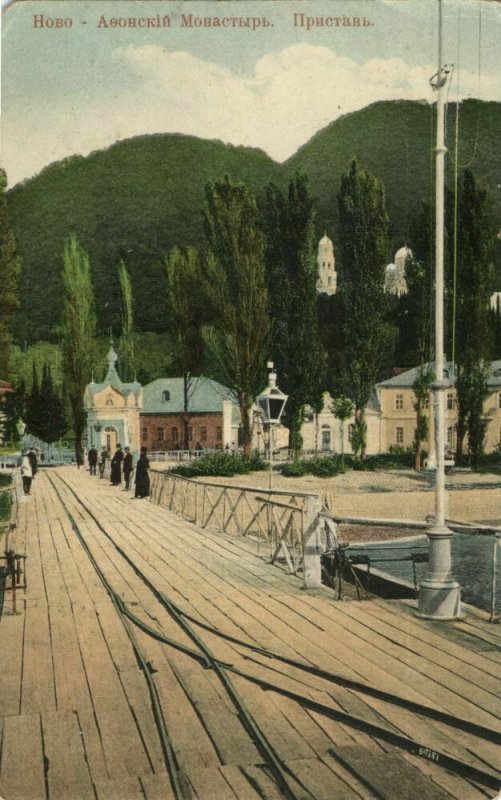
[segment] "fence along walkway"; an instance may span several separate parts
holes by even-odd
[[[335,525],[327,518],[320,519],[319,514],[321,507],[319,496],[310,492],[262,489],[246,486],[194,480],[151,469],[151,501],[168,509],[202,528],[213,528],[229,534],[254,537],[258,543],[266,542],[270,549],[270,558],[272,565],[279,558],[283,558],[290,573],[295,575],[301,567],[305,588],[319,588],[321,584],[320,553],[333,546],[336,535]]]

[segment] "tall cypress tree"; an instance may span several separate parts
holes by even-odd
[[[15,238],[8,218],[5,197],[5,192],[7,185],[6,173],[0,169],[0,376],[3,380],[7,380],[9,376],[9,355],[12,338],[10,327],[12,317],[19,305],[17,279],[20,266],[16,253]]]
[[[121,291],[121,318],[122,328],[118,351],[119,358],[120,372],[123,381],[127,382],[135,380],[135,371],[136,367],[135,360],[134,322],[133,315],[133,298],[131,282],[127,269],[123,261],[119,262],[119,279]]]
[[[40,389],[35,361],[32,361],[32,382],[31,389],[26,400],[26,413],[25,418],[26,428],[26,432],[41,439],[42,426],[41,415],[41,396]]]
[[[264,257],[263,236],[259,226],[255,199],[249,188],[242,184],[234,184],[226,177],[206,186],[205,229],[209,253],[203,264],[204,298],[211,323],[204,330],[204,338],[214,370],[237,397],[242,423],[242,436],[245,455],[250,455],[252,435],[251,407],[255,397],[262,388],[264,377],[264,367],[270,326]]]
[[[83,447],[82,442],[86,419],[83,402],[85,388],[91,374],[92,358],[96,323],[94,307],[94,295],[91,276],[89,257],[73,234],[65,243],[63,255],[63,270],[62,275],[64,291],[64,305],[62,329],[63,338],[62,343],[66,383],[72,414],[72,422],[75,439],[75,453],[78,466],[83,463]]]
[[[50,366],[45,364],[43,370],[43,374],[40,389],[40,395],[41,425],[39,437],[46,443],[51,444],[59,439],[66,433],[67,427],[67,422],[65,406],[62,398],[56,390],[53,381]]]
[[[264,222],[266,241],[266,261],[269,279],[270,304],[273,327],[270,350],[278,372],[280,387],[288,396],[283,418],[290,431],[290,446],[294,449],[295,461],[299,458],[302,445],[301,430],[305,405],[310,404],[317,413],[322,407],[322,382],[325,370],[325,357],[319,334],[316,283],[316,250],[314,237],[315,207],[309,191],[308,181],[305,175],[297,175],[290,181],[287,196],[274,184],[267,188]]]
[[[372,389],[388,356],[388,351],[394,346],[395,332],[389,321],[389,301],[384,292],[385,265],[387,260],[389,220],[383,186],[379,181],[353,160],[348,171],[342,177],[339,197],[340,249],[342,270],[341,275],[341,289],[344,298],[345,318],[345,363],[347,387],[355,406],[355,423],[352,439],[364,460],[367,443],[365,413]]]
[[[491,284],[492,254],[495,232],[488,210],[485,190],[478,187],[470,170],[465,170],[460,184],[458,218],[458,234],[456,340],[456,362],[458,413],[457,438],[457,457],[461,456],[464,438],[468,432],[469,448],[474,466],[483,451],[486,422],[483,418],[483,402],[488,394],[487,381],[493,349],[492,332],[489,316],[489,301]]]

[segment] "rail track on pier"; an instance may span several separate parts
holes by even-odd
[[[204,709],[193,688],[202,683],[209,686],[214,701],[229,708],[226,719],[232,720],[225,747],[231,747],[231,740],[250,766],[242,771],[246,781],[235,794],[239,798],[288,798],[306,800],[327,797],[398,797],[390,787],[384,791],[384,770],[376,776],[377,767],[398,757],[402,780],[421,782],[419,795],[435,799],[456,796],[451,789],[460,777],[472,797],[491,797],[500,786],[499,759],[491,757],[501,741],[501,725],[485,704],[475,718],[443,710],[436,704],[421,702],[379,686],[374,681],[354,678],[327,668],[328,660],[318,664],[313,654],[302,658],[275,640],[269,648],[248,634],[238,614],[232,619],[231,609],[221,602],[224,614],[211,614],[219,606],[213,592],[202,592],[194,614],[192,597],[183,597],[173,581],[169,587],[169,574],[177,570],[171,554],[162,554],[157,531],[154,535],[158,561],[144,559],[141,542],[129,530],[125,532],[100,507],[96,509],[75,490],[74,484],[57,472],[46,476],[79,542],[112,603],[133,650],[148,691],[163,759],[175,800],[197,797],[180,764],[164,693],[156,687],[162,662],[150,658],[156,647],[162,650],[223,764],[229,758],[221,746],[221,715],[214,714],[214,708]],[[304,723],[330,733],[331,747],[325,747],[316,778],[305,768],[304,759],[292,757],[293,741],[287,743],[270,736],[267,720],[277,705],[289,720],[292,732]],[[427,784],[417,766],[422,761],[431,779]],[[201,576],[193,571],[193,587],[201,586]],[[367,746],[367,758],[361,758],[361,742]],[[440,771],[446,771],[451,780],[440,780]],[[337,748],[335,729],[339,730]]]

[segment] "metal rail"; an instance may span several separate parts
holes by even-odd
[[[252,675],[214,657],[210,651],[188,623],[191,622],[227,640],[251,650],[258,654],[277,660],[350,689],[369,695],[472,734],[493,743],[501,744],[501,733],[430,707],[413,702],[359,682],[351,680],[258,647],[252,644],[223,633],[190,616],[175,606],[141,571],[109,534],[68,483],[61,476],[57,476],[91,517],[110,542],[199,648],[200,652],[193,650],[164,636],[145,624],[124,607],[120,597],[116,606],[121,610],[121,616],[125,616],[155,638],[188,654],[215,670],[225,686],[230,683],[225,671],[231,672],[263,688],[293,700],[305,708],[361,730],[378,739],[391,743],[412,754],[441,766],[487,787],[499,790],[501,786],[501,777],[476,767],[381,726],[323,704]],[[279,784],[286,792],[289,798],[299,797],[289,785],[285,773],[290,771],[282,764],[272,747],[274,755],[268,762],[273,765],[277,761]],[[76,525],[52,479],[50,479],[73,525]],[[96,564],[96,569],[111,595],[116,595],[100,571]],[[263,737],[259,739],[260,747],[270,747]],[[91,555],[80,533],[76,531],[86,551]],[[255,724],[251,717],[251,730]],[[333,756],[339,757],[334,750]]]

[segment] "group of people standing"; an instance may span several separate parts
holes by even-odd
[[[129,490],[132,476],[134,472],[133,457],[129,447],[125,447],[125,451],[122,450],[121,445],[117,444],[115,453],[111,459],[110,481],[113,486],[120,486],[122,482],[122,472],[125,483],[125,490]],[[135,468],[135,498],[147,498],[150,492],[149,463],[146,447],[141,447],[141,452]],[[91,475],[96,475],[96,467],[99,467],[100,478],[104,477],[106,462],[110,457],[109,452],[104,448],[98,456],[97,450],[93,446],[88,453],[88,462]]]

